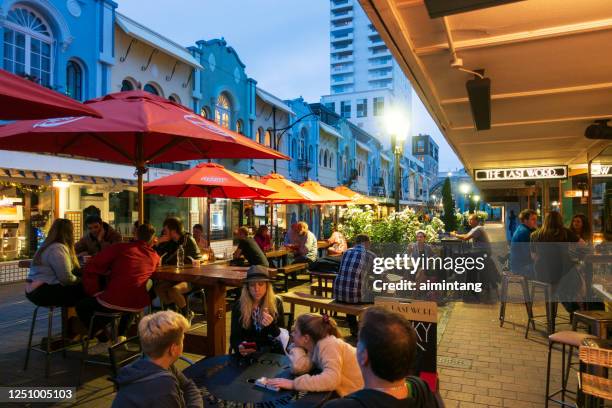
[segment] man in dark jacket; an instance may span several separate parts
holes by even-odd
[[[192,259],[200,259],[201,257],[198,246],[193,237],[184,231],[182,222],[178,218],[170,217],[165,220],[163,224],[163,233],[155,247],[157,252],[162,258],[161,263],[164,265],[177,265],[177,253],[180,246],[182,246],[184,251],[184,260],[185,264],[190,264]],[[187,301],[184,295],[191,291],[192,287],[188,282],[183,282],[177,283],[169,281],[159,281],[155,287],[155,291],[159,298],[166,305],[174,305],[186,318],[191,319],[192,315],[188,309],[187,305]]]
[[[536,230],[537,226],[537,214],[534,210],[526,209],[519,213],[519,219],[521,223],[516,229],[511,239],[510,262],[511,272],[527,277],[529,279],[534,279],[533,263],[530,251],[530,234]]]
[[[180,219],[173,217],[164,220],[163,225],[162,236],[159,238],[155,248],[159,255],[163,257],[162,262],[163,265],[176,265],[177,261],[177,251],[180,245],[184,251],[184,260],[187,264],[191,263],[189,258],[198,259],[201,257],[199,249],[197,244],[193,237],[188,233],[184,231],[183,225]]]
[[[379,307],[370,307],[362,314],[362,319],[357,347],[357,358],[364,380],[364,389],[358,391],[339,399],[333,400],[325,404],[323,408],[437,408],[438,404],[435,397],[423,380],[415,377],[408,377],[412,367],[416,351],[416,334],[410,322],[402,316]]]
[[[183,343],[184,333],[189,329],[189,324],[183,316],[171,311],[165,311],[145,316],[139,323],[138,332],[143,352],[145,357],[121,369],[116,379],[118,391],[111,407],[116,408],[172,408],[176,407],[199,408],[203,407],[203,400],[199,390],[193,381],[185,376],[172,365],[183,352]]]
[[[103,249],[113,244],[122,242],[122,237],[120,233],[115,230],[107,223],[102,221],[99,215],[91,215],[86,218],[85,223],[89,232],[76,243],[75,248],[76,253],[80,255],[83,254],[91,256],[95,255]]]

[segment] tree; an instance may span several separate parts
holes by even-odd
[[[451,183],[450,178],[447,177],[444,183],[442,190],[442,200],[443,204],[444,212],[442,219],[445,225],[445,231],[454,231],[457,229],[455,211],[455,203],[452,197],[451,188]]]

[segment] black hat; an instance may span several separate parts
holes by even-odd
[[[247,274],[246,278],[244,282],[246,283],[255,282],[267,282],[271,281],[269,272],[268,268],[261,265],[253,265],[247,270]]]

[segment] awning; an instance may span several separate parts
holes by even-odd
[[[610,96],[612,84],[610,80],[611,60],[608,53],[602,52],[612,41],[612,9],[608,1],[561,2],[552,0],[520,1],[434,18],[429,17],[426,1],[376,0],[360,0],[363,8],[441,131],[466,168],[469,175],[476,169],[584,164],[611,142],[584,138],[585,129],[596,120],[611,118]],[[476,75],[456,68],[472,71],[483,69],[485,77],[491,79],[490,130],[475,130],[465,83]],[[450,6],[456,2],[434,2]],[[480,2],[492,5],[497,2]]]
[[[357,147],[367,152],[371,152],[371,149],[365,144],[361,142],[357,141],[356,142]]]
[[[204,69],[189,52],[187,49],[163,36],[143,26],[137,22],[119,13],[116,13],[116,21],[118,25],[126,34],[139,40],[176,58],[190,66],[199,69]]]
[[[13,179],[18,179],[31,180],[36,184],[51,183],[54,181],[65,181],[78,184],[90,184],[114,187],[136,187],[136,181],[134,180],[113,178],[109,177],[101,177],[77,175],[61,173],[25,170],[4,168],[0,168],[0,177],[5,177]]]
[[[273,95],[262,89],[257,87],[256,90],[256,95],[264,101],[271,105],[275,106],[291,115],[295,115],[291,108],[280,99]]]
[[[320,121],[319,123],[320,127],[321,130],[330,135],[336,137],[340,139],[343,139],[342,135],[333,127],[324,123],[325,122]]]

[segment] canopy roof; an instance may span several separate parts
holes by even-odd
[[[334,204],[342,204],[351,202],[351,200],[347,197],[323,186],[319,183],[315,181],[306,181],[302,183],[301,182],[300,186],[307,189],[312,192],[316,194],[323,200],[327,203]]]
[[[333,189],[337,193],[345,196],[351,199],[351,204],[362,205],[378,205],[378,202],[374,200],[360,194],[352,190],[345,186],[338,186]]]
[[[359,0],[365,11],[388,46],[436,123],[471,175],[474,169],[485,168],[583,164],[608,145],[609,141],[585,139],[584,130],[597,119],[612,118],[612,58],[602,50],[609,49],[612,42],[612,9],[608,0],[588,0],[576,2],[562,2],[555,0],[538,0],[522,1],[431,19],[422,0]],[[485,69],[484,76],[491,79],[491,130],[475,130],[466,89],[466,81],[475,78],[473,74],[451,67],[450,62],[453,58],[447,34],[465,69]]]

